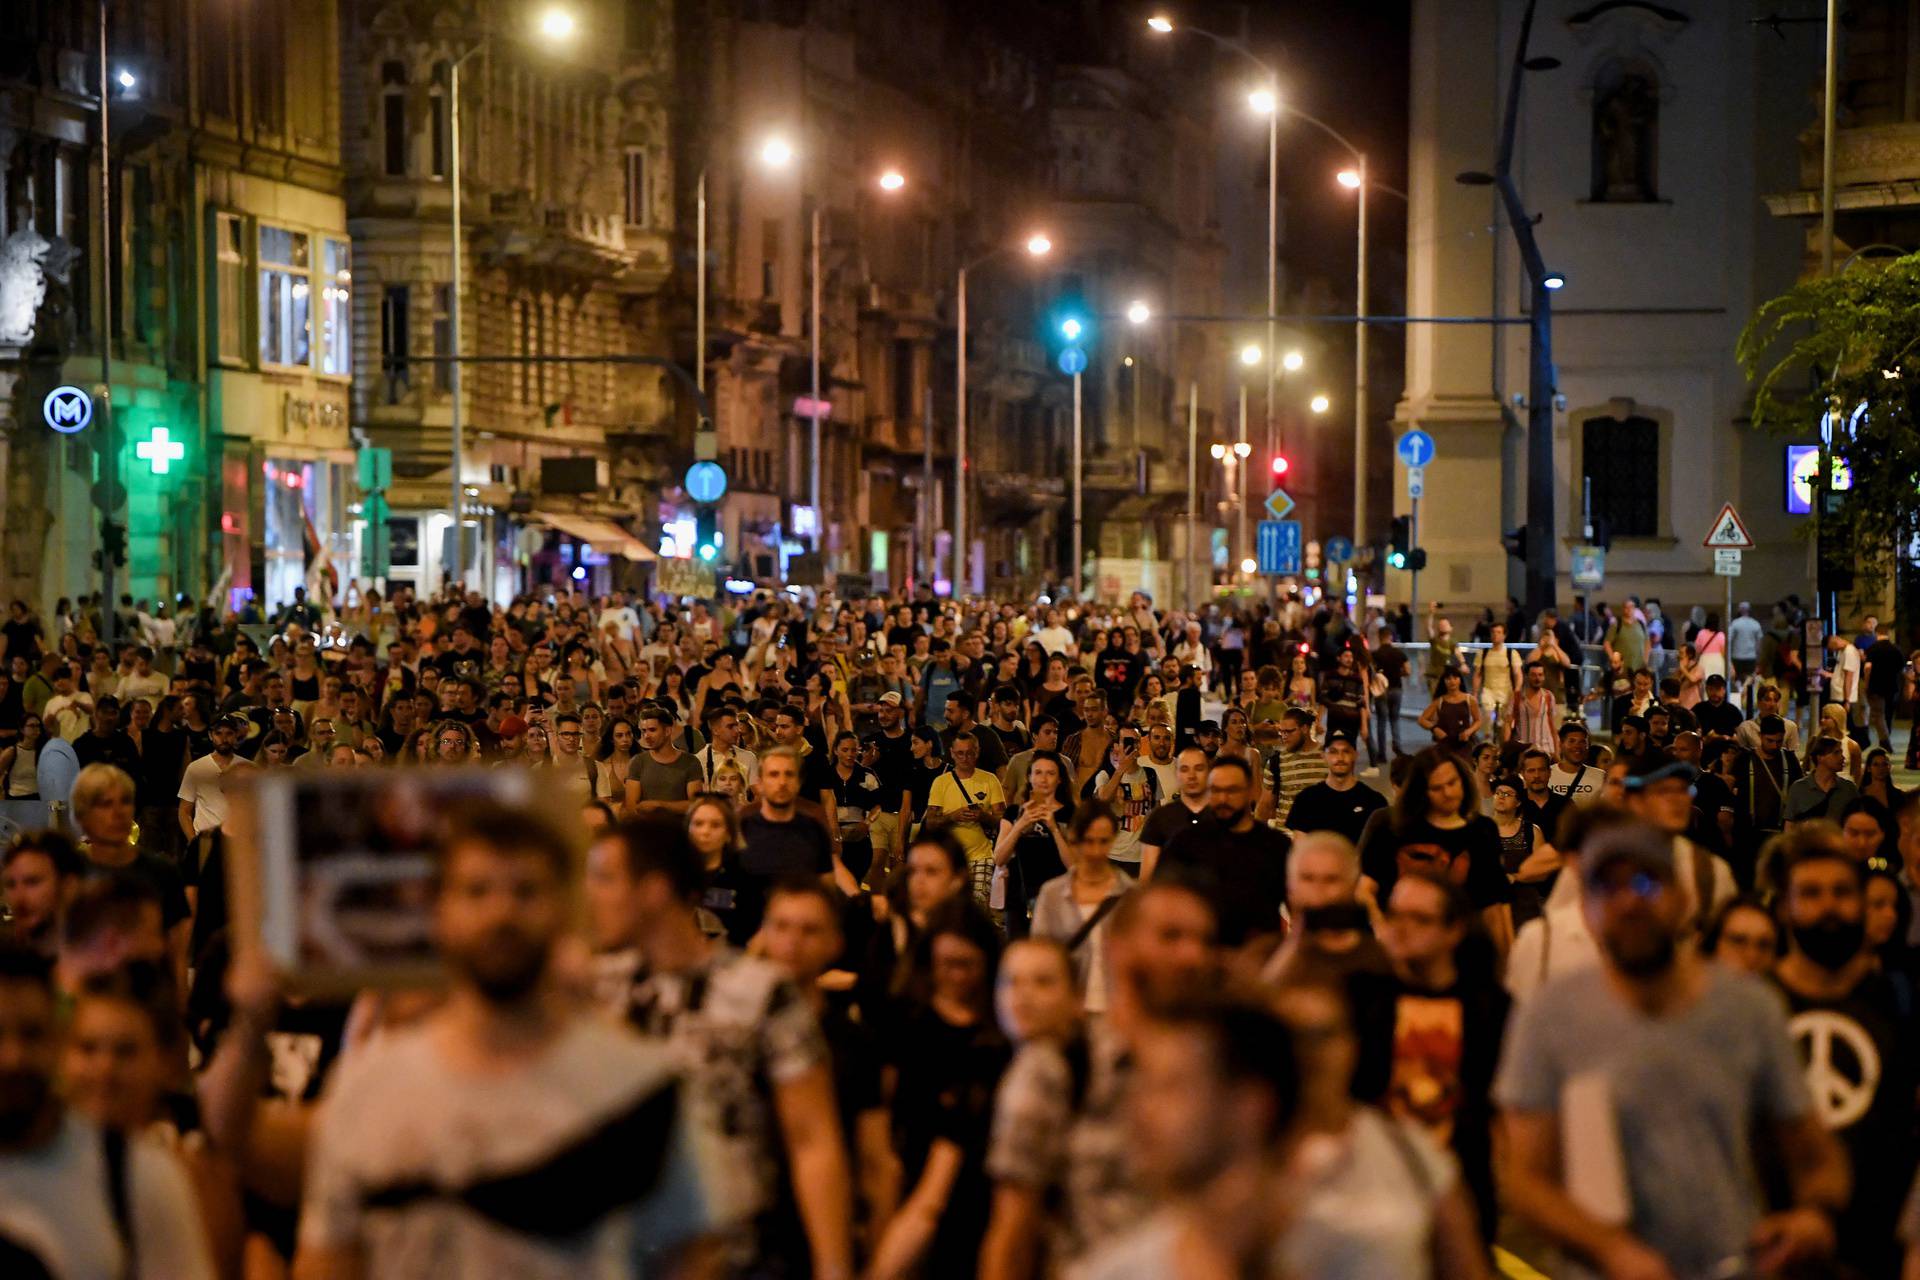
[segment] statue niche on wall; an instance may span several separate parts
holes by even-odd
[[[1592,109],[1592,147],[1590,197],[1593,202],[1642,203],[1658,201],[1657,162],[1659,91],[1655,78],[1641,70],[1616,67],[1608,70],[1594,85]]]

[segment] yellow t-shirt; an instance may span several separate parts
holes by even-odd
[[[1004,795],[998,779],[987,770],[977,769],[963,784],[953,769],[949,768],[936,779],[929,791],[929,808],[955,814],[971,805],[986,807],[1004,804]],[[970,862],[991,859],[993,851],[993,842],[979,822],[954,823],[952,827]]]

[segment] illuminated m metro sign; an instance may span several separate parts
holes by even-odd
[[[90,395],[78,387],[64,385],[55,388],[47,394],[43,402],[43,419],[48,427],[63,434],[75,434],[85,429],[92,422],[93,406]]]

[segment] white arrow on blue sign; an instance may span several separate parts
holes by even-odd
[[[1325,545],[1326,558],[1332,563],[1343,564],[1353,561],[1354,545],[1348,537],[1337,535],[1328,539]]]
[[[1436,452],[1434,440],[1428,432],[1415,428],[1399,436],[1395,446],[1397,458],[1408,467],[1423,467],[1432,461]]]
[[[1301,571],[1302,545],[1302,532],[1300,521],[1260,521],[1257,528],[1256,556],[1258,571],[1266,575],[1298,575]]]
[[[1059,353],[1058,364],[1061,372],[1070,376],[1075,376],[1084,372],[1088,363],[1085,351],[1077,347],[1066,347]]]

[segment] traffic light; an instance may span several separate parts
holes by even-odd
[[[1418,573],[1426,568],[1428,557],[1427,552],[1422,548],[1415,547],[1408,552],[1406,558],[1406,568],[1411,572]]]
[[[719,558],[720,536],[717,526],[717,509],[711,506],[701,506],[696,513],[696,530],[695,549],[697,557],[703,562],[711,564]]]
[[[101,523],[101,550],[103,555],[110,558],[115,566],[124,567],[126,563],[127,539],[127,525],[110,519]]]
[[[1387,561],[1389,567],[1395,569],[1407,569],[1411,549],[1411,534],[1412,524],[1410,515],[1398,515],[1391,518],[1389,545]]]
[[[1271,461],[1270,467],[1272,476],[1277,480],[1285,476],[1290,468],[1290,462],[1284,455],[1276,454]]]
[[[1528,544],[1528,532],[1526,526],[1522,525],[1503,533],[1501,538],[1502,544],[1510,556],[1523,562],[1527,560]]]

